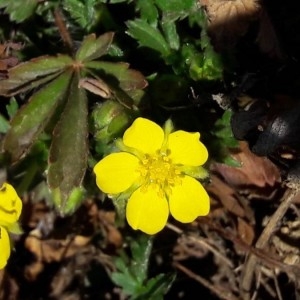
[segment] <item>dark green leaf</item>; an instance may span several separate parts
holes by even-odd
[[[191,10],[194,6],[195,4],[195,0],[183,0],[185,1],[179,0],[167,0],[169,1],[161,0],[155,0],[155,2],[158,6],[163,12],[173,12],[182,13],[182,12]]]
[[[160,274],[153,278],[147,281],[146,285],[144,285],[138,296],[132,298],[132,299],[137,300],[144,300],[148,299],[159,300],[163,300],[164,296],[170,288],[174,281],[176,277],[176,274],[172,273],[170,274]]]
[[[19,108],[19,106],[15,98],[11,98],[10,103],[6,105],[6,109],[8,114],[10,118],[14,118],[13,117],[17,112]]]
[[[107,53],[110,47],[113,40],[114,34],[113,32],[107,32],[96,39],[96,35],[94,34],[88,35],[83,41],[81,45],[76,54],[76,60],[79,62],[86,62],[97,59]]]
[[[128,29],[127,33],[132,37],[136,39],[140,45],[141,46],[143,46],[148,47],[157,51],[163,56],[167,56],[169,55],[171,51],[169,46],[165,39],[161,33],[158,29],[153,27],[150,25],[145,21],[141,19],[135,19],[137,20],[127,22]]]
[[[177,32],[176,25],[176,23],[172,21],[163,21],[162,24],[162,28],[164,32],[165,37],[169,44],[171,49],[178,50],[180,46],[180,41],[179,36]]]
[[[29,101],[30,102],[20,109],[11,122],[11,127],[4,140],[3,147],[5,150],[11,154],[13,160],[18,159],[23,153],[27,151],[39,134],[43,129],[54,112],[59,101],[63,96],[68,86],[71,76],[71,72],[65,72],[46,86],[33,95]]]
[[[63,208],[62,215],[69,215],[73,214],[82,203],[86,194],[86,192],[84,188],[82,187],[76,187],[71,191],[70,195],[65,203],[65,205]],[[56,199],[54,199],[60,201],[60,198]],[[60,196],[60,193],[57,195]],[[55,203],[57,203],[56,200]]]
[[[153,0],[146,0],[148,1],[142,0],[137,0],[136,3],[136,9],[140,11],[141,16],[141,20],[142,19],[146,21],[151,25],[152,25],[156,26],[157,24],[158,17],[159,17],[157,8],[156,7]]]
[[[121,287],[124,294],[129,295],[134,295],[139,287],[139,283],[137,283],[135,278],[136,277],[132,276],[128,271],[123,273],[117,272],[112,273],[111,278],[115,284]]]
[[[35,11],[39,1],[37,0],[0,0],[0,8],[5,8],[5,13],[9,14],[12,21],[21,22],[25,20],[35,13]]]
[[[227,164],[231,166],[238,166],[239,163],[231,157],[229,152],[229,148],[238,148],[238,141],[234,137],[232,131],[230,122],[232,114],[231,110],[226,110],[223,114],[221,118],[218,119],[215,123],[211,133],[212,133],[214,139],[211,145],[211,151],[216,161],[221,162]]]
[[[135,274],[137,280],[141,285],[147,277],[148,266],[149,262],[149,258],[151,253],[153,242],[153,238],[143,234],[138,237],[138,239],[132,241],[130,247],[131,245],[131,250],[133,259],[133,263],[131,269],[134,274]]]
[[[7,119],[6,120],[4,116],[0,114],[0,133],[6,133],[10,127],[9,121]]]
[[[99,1],[95,0],[86,0],[83,2],[79,0],[64,0],[63,3],[63,9],[65,9],[76,22],[83,28],[88,28],[93,24],[95,13],[95,4]]]
[[[79,78],[77,77],[72,81],[67,103],[59,121],[54,130],[52,143],[51,145],[49,159],[48,182],[54,196],[56,208],[63,216],[66,212],[66,208],[68,205],[68,201],[74,190],[80,188],[86,170],[88,146],[87,141],[88,130],[87,119],[87,99],[85,90],[78,88]]]
[[[46,56],[40,57],[33,59],[28,62],[22,63],[10,69],[8,73],[8,79],[1,80],[0,91],[0,95],[11,96],[25,91],[33,88],[52,79],[61,73],[65,69],[73,63],[72,59],[68,56],[60,55],[56,57]]]
[[[109,4],[113,4],[125,2],[128,2],[128,0],[108,0],[109,3]],[[104,0],[102,1],[106,3],[108,1],[106,0]]]

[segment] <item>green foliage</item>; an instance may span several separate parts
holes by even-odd
[[[93,193],[94,184],[86,183],[86,170],[90,173],[95,161],[113,150],[114,140],[120,136],[138,115],[146,115],[163,123],[168,118],[184,121],[190,131],[206,130],[202,136],[209,136],[210,158],[233,165],[237,165],[228,154],[228,149],[238,146],[230,128],[230,110],[214,123],[202,124],[212,104],[200,102],[199,106],[191,106],[191,89],[204,94],[212,93],[211,87],[216,83],[221,85],[224,69],[222,56],[214,51],[207,33],[206,17],[197,0],[52,0],[48,1],[28,0],[0,0],[0,7],[10,20],[20,24],[14,33],[17,39],[24,43],[24,49],[18,53],[18,59],[25,61],[9,69],[0,83],[0,95],[11,99],[4,115],[0,114],[0,133],[4,136],[1,147],[5,154],[0,159],[8,165],[14,163],[19,192],[29,191],[36,184],[35,180],[47,177],[47,186],[43,180],[41,198],[49,199],[48,186],[56,210],[62,215],[72,215],[87,195]],[[175,279],[175,274],[161,274],[148,279],[149,260],[152,247],[152,238],[142,235],[129,241],[130,255],[122,252],[116,260],[117,271],[112,274],[112,279],[130,299],[162,299]],[[63,22],[72,42],[68,45],[55,16],[56,11],[61,13]],[[124,216],[127,198],[114,200],[120,216]],[[203,178],[208,175],[203,168],[192,168],[188,171],[195,177]],[[7,27],[0,34],[8,40],[12,36]],[[147,75],[148,82],[141,72]],[[129,63],[135,67],[131,70]],[[176,110],[178,104],[181,110]]]
[[[101,83],[106,88],[109,95],[105,97],[132,109],[134,100],[126,93],[138,88],[143,88],[147,84],[141,73],[129,69],[127,64],[94,61],[107,53],[113,38],[113,33],[107,33],[97,38],[93,34],[86,37],[77,51],[74,57],[65,55],[39,57],[10,69],[8,74],[8,78],[1,81],[0,94],[6,96],[11,96],[37,88],[38,90],[33,93],[28,103],[21,108],[12,119],[10,129],[3,127],[4,131],[8,130],[3,142],[3,149],[9,154],[12,161],[17,161],[28,153],[30,149],[44,130],[53,132],[49,156],[49,167],[47,175],[48,183],[54,195],[54,202],[58,211],[63,215],[73,212],[78,205],[79,200],[72,201],[83,197],[75,197],[76,191],[80,190],[87,166],[88,144],[88,110],[87,89],[97,94],[97,83]],[[96,83],[94,89],[89,88],[89,82]]]
[[[0,0],[0,8],[5,8],[5,13],[9,14],[12,21],[16,21],[18,23],[22,22],[27,19],[33,15],[38,5],[39,1],[37,0]]]
[[[6,106],[6,110],[9,117],[10,118],[12,118],[14,116],[18,109],[18,105],[15,99],[16,98],[11,98],[10,102]],[[8,121],[4,115],[0,114],[0,133],[7,133],[10,127],[9,120]]]
[[[176,74],[183,74],[187,73],[190,78],[196,81],[201,80],[217,80],[222,78],[223,72],[223,64],[221,56],[214,51],[206,32],[206,19],[202,10],[199,8],[194,0],[184,1],[177,0],[169,1],[154,0],[150,1],[138,1],[136,7],[142,18],[133,20],[127,22],[128,29],[127,33],[132,37],[137,40],[140,46],[150,48],[160,53],[166,64],[171,65]],[[181,37],[177,29],[178,22],[188,17],[190,25],[196,24],[200,26],[199,31],[199,39],[193,42],[187,37]]]
[[[217,161],[222,162],[228,165],[235,167],[239,167],[240,163],[231,157],[228,152],[229,148],[233,149],[238,147],[238,142],[234,137],[230,126],[230,122],[232,113],[229,109],[223,113],[222,118],[218,119],[215,123],[214,127],[211,134],[217,138],[213,140],[212,148],[214,152],[214,156]]]
[[[9,123],[6,119],[1,113],[0,116],[0,133],[6,133],[8,130],[10,126],[9,127]]]
[[[152,26],[145,21],[141,19],[135,19],[137,20],[127,22],[128,30],[128,34],[137,40],[141,46],[143,46],[151,48],[159,52],[163,56],[167,57],[171,52],[170,53],[171,50],[167,42],[163,36],[158,29]]]
[[[123,251],[116,260],[115,264],[118,270],[112,274],[112,280],[118,285],[122,287],[122,290],[125,295],[130,296],[130,299],[140,300],[153,299],[163,299],[163,296],[168,290],[175,279],[175,274],[161,274],[149,279],[147,277],[149,261],[152,247],[152,237],[144,235],[139,235],[137,238],[130,240],[131,258]]]
[[[141,18],[141,19],[146,21],[146,22],[154,27],[156,27],[159,15],[158,14],[158,10],[154,3],[154,1],[151,1],[137,0],[136,5],[136,10],[140,12]]]
[[[99,3],[99,0],[63,0],[63,6],[64,10],[68,12],[73,19],[80,25],[80,27],[89,31],[90,29],[94,24],[97,14],[97,8],[96,4]]]

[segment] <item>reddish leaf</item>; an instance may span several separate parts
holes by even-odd
[[[42,130],[44,129],[55,110],[59,101],[64,95],[69,83],[72,73],[70,72],[65,72],[36,93],[30,98],[29,103],[23,106],[16,114],[11,123],[11,127],[6,136],[3,143],[3,149],[11,154],[12,160],[14,161],[27,151]]]
[[[0,89],[0,95],[11,96],[25,91],[33,88],[51,80],[52,79],[57,76],[69,66],[73,63],[72,59],[68,56],[60,55],[56,57],[45,56],[36,58],[31,60],[27,62],[22,63],[8,70],[8,79],[1,80]]]
[[[114,32],[108,32],[96,38],[95,34],[92,34],[86,37],[82,43],[76,54],[76,60],[79,62],[86,62],[97,59],[98,58],[106,54],[111,45],[114,36]]]
[[[87,119],[87,99],[85,90],[78,88],[79,79],[77,75],[72,81],[67,103],[59,121],[54,130],[52,144],[50,150],[48,178],[48,183],[54,195],[56,207],[63,216],[69,206],[68,201],[72,197],[72,193],[80,188],[86,170],[88,146],[87,139],[88,132]]]
[[[111,76],[115,77],[118,81],[120,88],[126,91],[137,89],[142,89],[147,86],[147,82],[144,76],[138,71],[131,69],[129,69],[129,65],[126,63],[117,63],[97,61],[93,61],[84,64],[86,68],[95,69],[107,76]]]

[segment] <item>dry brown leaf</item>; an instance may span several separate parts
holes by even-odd
[[[121,233],[118,229],[115,224],[116,213],[111,211],[107,211],[99,210],[98,215],[98,217],[103,226],[105,237],[106,235],[106,240],[107,246],[111,247],[112,246],[116,249],[122,247],[123,243],[123,238]]]
[[[244,217],[245,215],[245,210],[239,203],[236,197],[236,195],[235,190],[228,185],[223,181],[213,174],[211,177],[211,184],[206,187],[206,188],[209,193],[214,195],[222,204],[227,210],[235,215],[240,217]]]
[[[238,225],[237,227],[238,233],[241,239],[248,245],[251,246],[255,236],[255,235],[253,227],[243,220],[244,219],[238,218]]]
[[[58,240],[54,239],[42,240],[41,238],[42,234],[38,229],[34,229],[25,240],[25,247],[32,253],[36,256],[37,260],[43,261],[49,263],[54,262],[58,262],[65,258],[72,256],[81,248],[85,247],[89,243],[91,238],[79,235],[78,235],[73,238],[68,238],[64,240]]]
[[[213,44],[218,48],[233,46],[237,39],[241,36],[245,34],[248,28],[250,22],[259,18],[260,10],[261,8],[259,2],[256,0],[199,0],[200,5],[205,7],[206,9],[209,21],[208,28],[209,32],[213,39]]]
[[[218,172],[224,179],[229,184],[234,187],[241,188],[249,186],[263,188],[268,186],[272,187],[277,183],[281,181],[280,174],[278,169],[271,161],[264,157],[259,157],[252,153],[249,149],[247,143],[243,142],[240,142],[240,152],[232,155],[237,161],[241,162],[242,166],[238,168],[231,167],[227,165],[223,164],[216,164],[213,166],[213,170]]]
[[[65,259],[71,257],[75,255],[82,249],[86,247],[89,243],[91,238],[83,236],[78,235],[73,238],[68,238],[64,240],[57,240],[53,239],[41,240],[42,234],[39,229],[34,229],[29,235],[26,239],[24,244],[27,249],[36,257],[36,261],[26,267],[25,275],[28,280],[35,280],[38,275],[43,271],[44,267],[44,263],[60,262]]]

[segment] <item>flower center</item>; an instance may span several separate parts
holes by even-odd
[[[147,189],[149,185],[155,185],[159,190],[159,194],[171,193],[171,188],[176,184],[180,184],[181,181],[180,176],[181,173],[176,166],[172,162],[169,156],[169,152],[165,153],[158,152],[158,153],[154,155],[150,155],[146,154],[144,158],[141,161],[139,171],[143,179],[143,188]]]

